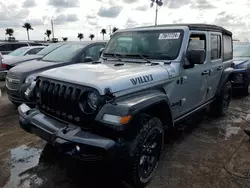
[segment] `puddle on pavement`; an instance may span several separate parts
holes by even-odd
[[[223,131],[223,133],[222,133],[225,137],[226,140],[230,138],[231,136],[236,135],[238,134],[241,129],[240,127],[236,127],[231,125],[232,124],[227,124],[225,125],[221,125],[220,127]]]
[[[28,147],[24,145],[20,146],[20,147],[13,149],[10,151],[11,155],[11,164],[12,164],[10,173],[11,173],[9,180],[5,185],[3,188],[30,188],[32,184],[34,186],[35,183],[35,187],[41,185],[43,181],[43,180],[38,177],[34,174],[31,175],[24,172],[32,168],[38,164],[41,151],[41,149],[31,148]]]

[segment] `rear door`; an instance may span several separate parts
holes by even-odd
[[[219,84],[220,79],[222,74],[223,69],[222,50],[222,34],[217,32],[209,32],[209,49],[210,53],[208,55],[209,60],[208,62],[210,73],[208,77],[208,85],[207,100],[208,100],[214,97],[216,91]]]

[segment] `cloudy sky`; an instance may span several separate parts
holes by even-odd
[[[110,27],[126,28],[145,25],[150,25],[154,24],[155,14],[155,9],[150,7],[150,0],[61,0],[0,0],[0,39],[6,38],[5,31],[7,27],[14,29],[16,39],[23,40],[27,40],[27,35],[25,30],[22,26],[24,22],[30,22],[35,30],[30,31],[30,38],[34,40],[44,40],[44,34],[46,29],[51,29],[50,19],[53,19],[54,23],[55,36],[61,40],[62,37],[67,37],[71,40],[77,40],[77,33],[84,33],[84,40],[89,40],[88,36],[91,32],[96,35],[96,39],[102,39],[100,31],[103,27],[109,32]],[[211,23],[220,25],[232,31],[235,37],[242,40],[246,38],[250,39],[250,29],[249,25],[250,21],[250,0],[164,0],[164,5],[159,9],[158,20],[158,24],[181,23]],[[106,36],[107,40],[110,37]]]

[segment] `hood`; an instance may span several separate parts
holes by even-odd
[[[4,55],[4,59],[2,60],[4,64],[11,65],[13,66],[23,62],[32,60],[42,58],[42,56],[40,55],[30,55],[26,56],[10,56],[13,58],[7,57],[6,59]]]
[[[32,61],[25,62],[12,68],[10,71],[13,73],[19,74],[26,74],[34,72],[37,72],[45,70],[52,68],[53,68],[64,65],[62,64],[64,63],[52,62],[36,60],[32,60]]]
[[[128,63],[121,66],[115,66],[112,64],[106,63],[108,64],[77,64],[48,70],[41,73],[40,72],[40,76],[58,80],[77,84],[91,87],[97,89],[102,96],[106,88],[108,88],[114,93],[124,90],[127,90],[135,88],[139,90],[146,86],[163,83],[169,78],[169,71],[173,71],[173,67],[168,66],[164,66],[158,65],[153,66],[149,65],[132,63]],[[169,70],[165,68],[169,67]]]

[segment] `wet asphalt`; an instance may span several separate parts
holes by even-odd
[[[167,134],[164,152],[161,157],[160,163],[153,180],[148,186],[150,188],[218,188],[243,188],[250,187],[250,141],[243,131],[245,127],[250,126],[250,96],[246,97],[236,97],[232,100],[228,114],[222,118],[215,119],[200,113],[194,118],[184,124],[179,126],[178,130]],[[88,164],[60,155],[56,152],[44,141],[33,135],[27,133],[19,128],[17,110],[8,100],[4,86],[4,82],[0,82],[0,187],[7,188],[64,188],[68,187],[73,188],[90,188],[103,187],[126,188],[130,186],[120,181],[116,173],[110,170],[110,166],[106,164]]]

